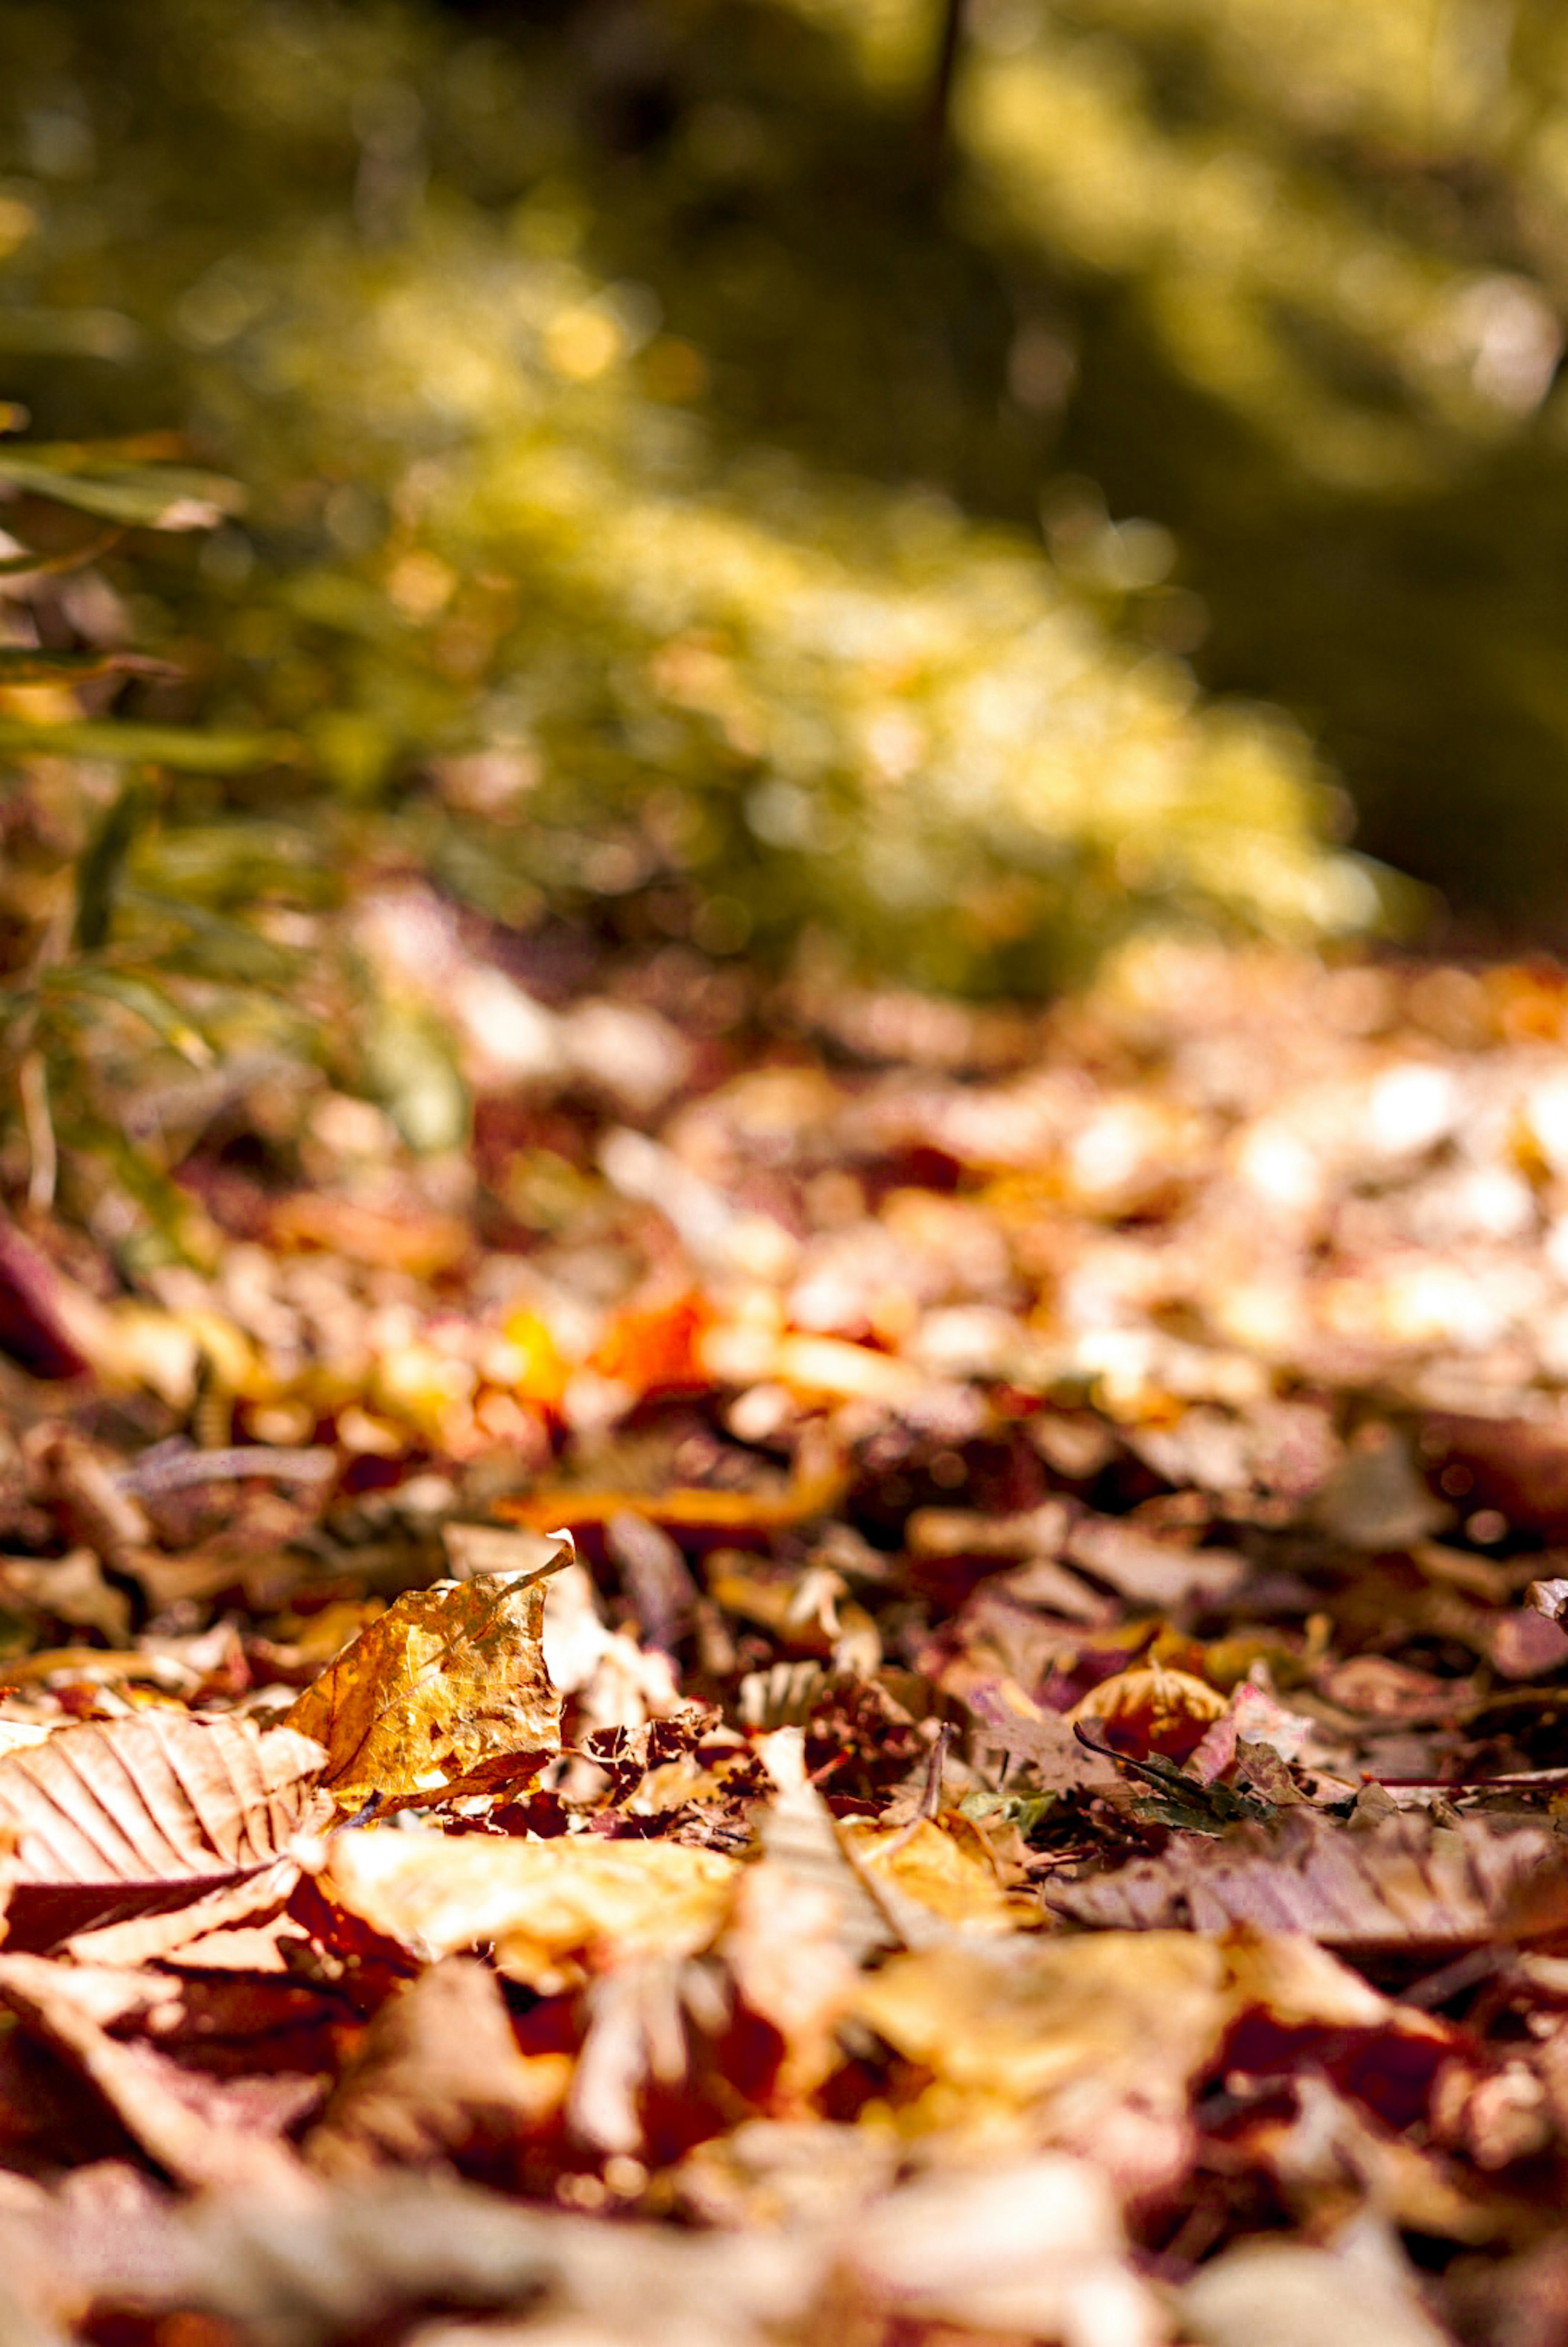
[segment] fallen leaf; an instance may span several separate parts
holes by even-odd
[[[1169,1932],[1140,1942],[1135,1935],[1111,1931],[1093,1938],[942,1946],[894,1956],[860,1983],[851,2012],[929,2078],[900,2116],[916,2136],[932,2126],[1035,2146],[1081,2149],[1115,2174],[1126,2192],[1166,2188],[1185,2171],[1192,2150],[1187,2105],[1191,2081],[1217,2055],[1232,2012],[1224,1954],[1217,1942]]]
[[[522,1754],[551,1755],[559,1749],[559,1699],[549,1679],[542,1647],[545,1579],[553,1564],[527,1576],[488,1574],[406,1593],[364,1630],[295,1701],[287,1724],[326,1747],[324,1780],[342,1810],[356,1810],[369,1802],[408,1802],[449,1791],[486,1763]]]
[[[39,1956],[0,1952],[0,2000],[59,2049],[108,2105],[126,2129],[171,2176],[190,2185],[289,2188],[299,2168],[294,2156],[277,2138],[319,2099],[320,2086],[308,2077],[284,2073],[226,2082],[184,2068],[146,2043],[126,2043],[108,2034],[109,2025],[133,2017],[156,2029],[178,2012],[180,1992],[174,1983],[143,1973],[69,1967]]]
[[[1119,2210],[1105,2178],[1086,2160],[1049,2153],[1026,2162],[986,2167],[978,2172],[939,2168],[872,2203],[854,2227],[848,2244],[848,2267],[874,2305],[891,2309],[895,2323],[962,2325],[967,2330],[1045,2340],[1093,2341],[1112,2347],[1152,2347],[1169,2332],[1155,2294],[1128,2267]]]
[[[498,1968],[544,1995],[555,1994],[596,1969],[642,1954],[689,1954],[710,1941],[726,1914],[737,1869],[735,1860],[676,1843],[575,1837],[535,1842],[468,1836],[453,1840],[436,1832],[361,1829],[335,1835],[321,1883],[330,1899],[427,1963],[459,1951],[494,1944]]]
[[[1323,1946],[1362,1954],[1393,1951],[1438,1954],[1498,1940],[1545,1937],[1568,1924],[1568,1852],[1551,1831],[1526,1826],[1499,1836],[1476,1819],[1437,1829],[1420,1817],[1400,1816],[1356,1835],[1330,1819],[1297,1809],[1276,1829],[1247,1825],[1221,1840],[1175,1839],[1164,1855],[1050,1891],[1048,1904],[1064,1919],[1102,1929],[1214,1932],[1242,1922],[1266,1931],[1304,1932]]]
[[[1214,2061],[1235,2022],[1256,2011],[1280,2024],[1380,2034],[1389,2026],[1390,2004],[1337,1959],[1298,1936],[1243,1931],[1217,1936],[1164,1931],[1146,1935],[1112,1929],[1093,1935],[952,1943],[893,1956],[860,1982],[850,2010],[930,2078],[896,2114],[912,2137],[931,2127],[1079,2151],[1107,2171],[1129,2197],[1170,2188],[1184,2174],[1194,2149],[1189,2107],[1191,2084]]]
[[[962,1932],[985,1935],[1027,1927],[1039,1919],[1035,1902],[1011,1897],[1003,1891],[977,1833],[922,1819],[912,1827],[891,1831],[865,1820],[850,1820],[840,1829],[848,1850],[881,1897],[892,1890]],[[902,1908],[892,1908],[891,1920],[899,1922]]]
[[[1074,1522],[1062,1549],[1066,1559],[1100,1579],[1130,1603],[1172,1611],[1193,1602],[1211,1607],[1235,1595],[1249,1572],[1246,1560],[1235,1552],[1216,1548],[1192,1548],[1158,1539],[1117,1520],[1085,1514]]]
[[[6,1934],[11,1947],[45,1948],[71,1934],[190,1901],[271,1868],[331,1813],[316,1788],[324,1753],[317,1743],[288,1727],[262,1732],[247,1719],[158,1710],[65,1728],[40,1744],[0,1756],[0,1829],[15,1845]]]
[[[453,1955],[434,1965],[382,2006],[305,2147],[309,2162],[323,2174],[359,2174],[385,2162],[429,2161],[497,2144],[537,2127],[561,2107],[570,2076],[570,2058],[556,2054],[525,2057],[518,2049],[502,1992],[493,1973],[474,1959]]]
[[[1210,1727],[1227,1714],[1227,1698],[1196,1676],[1155,1663],[1119,1673],[1095,1686],[1066,1716],[1069,1726],[1094,1723],[1114,1747],[1139,1754],[1155,1753],[1183,1762],[1198,1748]]]
[[[1419,2304],[1415,2274],[1380,2250],[1341,2253],[1293,2241],[1243,2242],[1203,2270],[1183,2291],[1180,2303],[1184,2332],[1205,2347],[1319,2347],[1329,2338],[1339,2347],[1448,2347],[1448,2335]]]
[[[627,1512],[670,1530],[715,1534],[727,1541],[766,1541],[774,1533],[824,1515],[841,1499],[850,1481],[845,1464],[831,1453],[800,1460],[794,1479],[785,1490],[750,1492],[683,1486],[644,1494],[620,1490],[575,1490],[558,1485],[496,1503],[496,1512],[509,1521],[542,1530],[552,1523],[565,1523],[575,1530],[603,1525]]]

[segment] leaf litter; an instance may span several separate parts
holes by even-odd
[[[451,1048],[472,1103],[469,1145],[416,1155],[373,1105],[329,1085],[237,1091],[174,1169],[211,1238],[187,1259],[113,1264],[66,1217],[17,1204],[0,1252],[0,2321],[20,2341],[236,2347],[475,2347],[498,2342],[1059,2339],[1074,2347],[1342,2333],[1544,2347],[1562,2334],[1561,2187],[1568,2147],[1568,1148],[1561,1069],[1568,987],[1549,969],[1322,966],[1266,950],[1141,946],[1074,1004],[1006,1018],[918,1001],[758,978],[661,946],[538,1006],[573,1045],[500,1075],[473,1030],[503,938],[450,944],[470,979]],[[363,917],[419,924],[405,881]],[[628,1080],[627,1016],[659,1081]]]

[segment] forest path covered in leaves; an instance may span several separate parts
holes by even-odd
[[[35,1203],[2,1234],[0,1765],[7,1932],[0,1954],[0,2308],[8,2338],[137,2347],[482,2347],[482,2342],[1056,2340],[1084,2347],[1343,2336],[1548,2347],[1568,2309],[1560,2208],[1568,2127],[1568,1850],[1559,1831],[1568,1635],[1568,983],[1553,967],[1463,969],[1145,942],[1074,1002],[1039,1012],[769,978],[680,946],[611,964],[546,930],[531,966],[421,882],[387,879],[355,899],[357,935],[387,987],[450,1022],[473,1108],[468,1145],[416,1156],[381,1110],[307,1071],[234,1076],[180,1169],[188,1256],[125,1279],[96,1240]]]

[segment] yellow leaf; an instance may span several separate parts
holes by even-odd
[[[504,1757],[559,1750],[559,1699],[549,1679],[542,1651],[544,1582],[555,1561],[543,1573],[524,1578],[492,1574],[405,1594],[362,1631],[295,1702],[286,1724],[324,1745],[329,1758],[322,1779],[342,1809],[357,1809],[375,1797],[389,1805],[439,1794]]]
[[[888,1830],[863,1819],[850,1819],[840,1829],[850,1850],[874,1884],[889,1884],[965,1932],[994,1933],[1040,1923],[1038,1901],[1007,1895],[982,1847],[972,1833],[963,1839],[932,1820],[923,1819],[912,1829]]]
[[[337,1903],[428,1962],[467,1948],[494,1945],[498,1968],[543,1994],[556,1994],[595,1971],[646,1955],[688,1955],[710,1942],[728,1912],[738,1861],[719,1854],[675,1843],[571,1837],[542,1841],[370,1829],[337,1836],[321,1886]]]

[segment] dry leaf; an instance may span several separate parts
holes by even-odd
[[[1190,2081],[1217,2054],[1231,2014],[1225,1956],[1217,1942],[1172,1932],[1147,1939],[1111,1932],[1093,1938],[952,1944],[895,1956],[860,1983],[852,2012],[932,2080],[917,2096],[906,2123],[918,2134],[933,2125],[1041,2146],[1080,2148],[1116,2174],[1125,2191],[1166,2188],[1185,2171],[1191,2150],[1187,2108]]]
[[[1091,1690],[1066,1716],[1067,1724],[1095,1723],[1115,1747],[1138,1755],[1153,1753],[1181,1762],[1196,1750],[1209,1727],[1227,1712],[1226,1697],[1192,1674],[1161,1665],[1157,1661],[1117,1673]]]
[[[255,1874],[244,1876],[176,1910],[154,1912],[72,1934],[62,1945],[74,1963],[130,1966],[168,1957],[214,1932],[234,1924],[256,1922],[275,1914],[288,1900],[300,1876],[300,1867],[292,1859],[282,1859]]]
[[[341,1809],[412,1801],[449,1791],[486,1763],[523,1754],[552,1755],[559,1749],[559,1700],[545,1666],[542,1646],[545,1569],[523,1578],[488,1573],[463,1583],[445,1582],[404,1594],[371,1624],[296,1700],[287,1724],[326,1747],[325,1780]]]
[[[1119,2210],[1103,2176],[1086,2161],[1049,2153],[1027,2162],[972,2171],[938,2169],[873,2203],[855,2226],[849,2245],[850,2269],[871,2300],[918,2328],[935,2321],[1038,2340],[1064,2339],[1113,2347],[1152,2347],[1169,2334],[1154,2293],[1128,2269]]]
[[[1249,1572],[1245,1558],[1229,1550],[1189,1548],[1156,1539],[1118,1520],[1085,1514],[1073,1525],[1062,1551],[1068,1561],[1088,1571],[1133,1604],[1173,1611],[1192,1601],[1210,1607],[1234,1596]]]
[[[0,1757],[0,1831],[14,1839],[15,1871],[6,1919],[11,1947],[45,1948],[75,1932],[180,1905],[270,1868],[330,1813],[315,1787],[324,1755],[319,1746],[289,1727],[262,1732],[247,1719],[160,1710],[61,1730],[41,1744]]]
[[[1048,1904],[1069,1921],[1112,1930],[1219,1930],[1241,1922],[1266,1931],[1306,1933],[1322,1945],[1362,1953],[1398,1950],[1438,1954],[1495,1940],[1547,1936],[1568,1924],[1568,1851],[1551,1831],[1528,1826],[1497,1836],[1477,1819],[1441,1829],[1419,1817],[1400,1816],[1355,1835],[1319,1814],[1295,1809],[1278,1829],[1247,1826],[1223,1840],[1177,1838],[1159,1860],[1144,1860],[1051,1892]]]
[[[338,1904],[424,1961],[494,1943],[498,1968],[544,1994],[555,1994],[596,1970],[641,1955],[689,1953],[708,1943],[728,1911],[736,1860],[675,1843],[574,1837],[541,1841],[369,1829],[338,1834],[331,1843],[322,1887]]]
[[[59,2048],[114,2111],[123,2126],[171,2176],[192,2186],[235,2185],[288,2189],[298,2173],[298,2161],[276,2138],[320,2098],[317,2082],[289,2072],[229,2082],[183,2068],[150,2045],[109,2035],[108,2025],[133,2017],[156,2029],[177,2015],[180,1992],[173,1983],[147,1973],[71,1967],[42,1957],[0,1952],[0,2000]]]
[[[1182,2292],[1183,2332],[1207,2347],[1317,2347],[1329,2338],[1339,2347],[1446,2347],[1447,2334],[1420,2306],[1414,2272],[1401,2270],[1393,2254],[1366,2245],[1365,2254],[1340,2254],[1292,2241],[1245,2241],[1203,2270]]]
[[[493,1973],[475,1960],[454,1955],[435,1965],[382,2007],[305,2148],[311,2164],[323,2173],[354,2175],[387,2161],[413,2162],[456,2155],[473,2145],[501,2142],[536,2127],[561,2106],[570,2077],[570,2058],[557,2054],[524,2058],[517,2046],[502,1992]]]
[[[1385,2000],[1335,1959],[1298,1938],[1244,1932],[1221,1938],[1160,1931],[1145,1936],[1111,1930],[1091,1936],[955,1943],[896,1956],[861,1982],[851,2009],[901,2054],[932,2075],[905,2121],[918,2134],[931,2125],[1013,2136],[1083,2152],[1134,2195],[1169,2188],[1183,2173],[1191,2152],[1189,2097],[1192,2082],[1214,2060],[1234,2022],[1257,2010],[1283,2024],[1374,2032],[1387,2027],[1391,2011]]]
[[[1028,1927],[1040,1920],[1035,1901],[1010,1897],[1002,1887],[979,1836],[973,1830],[921,1819],[911,1827],[890,1831],[862,1819],[847,1821],[840,1829],[849,1851],[883,1901],[891,1890],[902,1897],[889,1908],[891,1922],[903,1921],[903,1900],[912,1901],[960,1932],[986,1935]]]

